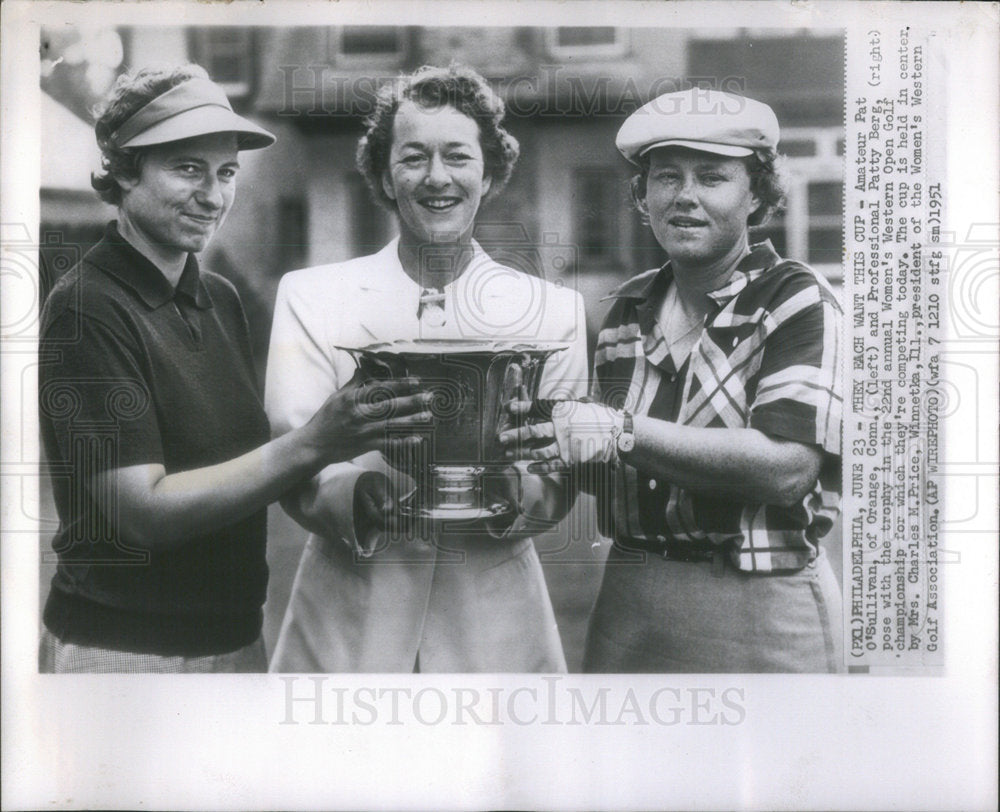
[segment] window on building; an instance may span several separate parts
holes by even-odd
[[[614,57],[624,55],[627,50],[627,33],[624,29],[615,27],[560,27],[548,30],[548,42],[550,54],[557,57]]]
[[[192,32],[192,52],[195,61],[204,67],[215,82],[220,84],[230,98],[239,98],[249,95],[253,88],[253,31],[248,28],[226,27],[207,27],[197,29]]]
[[[811,35],[798,31],[781,32],[756,30],[736,32],[736,36],[707,32],[688,43],[688,79],[763,101],[774,109],[782,130],[778,151],[787,157],[783,168],[787,190],[785,212],[751,234],[754,240],[770,238],[778,252],[788,258],[807,262],[835,283],[842,278],[843,249],[842,209],[844,110],[844,38],[841,33],[825,32]]]
[[[786,188],[786,199],[784,211],[753,231],[750,238],[754,241],[771,240],[779,254],[788,258],[805,261],[835,282],[842,278],[843,248],[842,214],[843,208],[843,170],[839,146],[842,141],[842,128],[791,128],[783,133],[779,149],[786,157],[782,170]]]
[[[403,58],[405,50],[405,31],[402,27],[388,26],[345,26],[340,29],[338,56],[355,60],[373,60],[395,63]]]
[[[602,167],[580,167],[573,171],[573,231],[579,266],[584,269],[599,266],[605,267],[618,261],[622,241],[620,235],[620,216],[623,206],[620,177],[613,169]]]
[[[278,247],[280,271],[281,273],[303,267],[307,264],[308,215],[305,201],[302,197],[282,195],[278,202],[278,232],[281,241]]]
[[[798,36],[745,36],[735,39],[693,39],[688,46],[688,75],[693,83],[697,78],[700,84],[710,84],[719,89],[737,92],[768,103],[774,108],[782,127],[843,126],[844,66],[844,36]]]
[[[371,255],[380,250],[392,237],[393,228],[390,215],[373,201],[364,179],[354,171],[345,176],[350,204],[352,244],[352,257]]]
[[[819,265],[838,264],[842,263],[843,247],[842,212],[843,208],[843,184],[839,181],[818,181],[809,183],[807,187],[807,201],[809,221],[808,236],[808,260],[810,264]]]
[[[763,225],[751,228],[750,243],[758,243],[769,240],[778,254],[783,257],[790,258],[788,251],[787,228],[787,218],[783,212],[776,213]]]
[[[629,203],[628,208],[632,225],[631,252],[631,272],[635,273],[663,265],[667,258],[664,250],[657,241],[649,225],[643,222],[639,215]]]
[[[814,140],[810,138],[796,139],[787,139],[783,138],[780,143],[780,152],[784,155],[792,157],[812,157],[816,155],[816,145]]]

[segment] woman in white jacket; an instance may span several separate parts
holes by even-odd
[[[504,105],[477,73],[455,65],[447,69],[426,67],[382,90],[358,149],[358,166],[377,201],[397,214],[400,236],[374,255],[286,274],[278,290],[268,365],[265,405],[276,436],[299,426],[329,394],[348,383],[357,368],[351,355],[338,347],[358,347],[381,341],[421,338],[494,338],[571,343],[546,364],[539,393],[544,397],[580,397],[587,389],[585,319],[580,295],[494,262],[471,237],[480,202],[502,189],[518,156],[517,142],[500,126]],[[517,502],[516,518],[501,525],[480,523],[401,542],[384,530],[396,498],[383,455],[375,452],[329,467],[281,503],[287,512],[310,533],[270,668],[280,672],[565,671],[565,661],[541,567],[530,535],[561,520],[572,503],[572,494],[558,475],[529,475],[523,466],[511,466],[505,476],[505,495]]]

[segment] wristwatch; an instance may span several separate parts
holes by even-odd
[[[623,409],[623,421],[622,428],[616,438],[616,445],[619,455],[626,454],[632,451],[635,445],[635,440],[633,418],[629,411]]]

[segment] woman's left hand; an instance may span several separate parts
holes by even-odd
[[[623,413],[602,404],[576,400],[556,401],[551,407],[551,420],[524,425],[519,428],[506,430],[499,435],[500,442],[507,447],[507,458],[534,461],[528,471],[535,473],[562,471],[572,466],[596,462],[608,462],[615,458],[617,437],[623,427]],[[514,401],[507,406],[511,414],[530,417],[537,412],[536,404],[524,401]]]
[[[508,465],[505,469],[488,471],[484,477],[482,485],[484,497],[488,506],[499,504],[505,504],[509,509],[508,514],[513,518],[522,511],[522,505],[523,497],[519,473],[513,465]]]

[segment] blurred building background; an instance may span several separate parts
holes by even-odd
[[[839,32],[734,29],[518,28],[444,28],[345,26],[300,28],[164,27],[46,31],[42,54],[49,62],[43,82],[43,229],[85,247],[112,213],[96,202],[87,178],[96,157],[89,111],[120,69],[155,63],[196,61],[226,88],[237,109],[277,133],[278,145],[262,153],[244,153],[236,207],[204,258],[208,266],[234,280],[246,300],[262,361],[275,287],[282,273],[298,267],[348,259],[377,250],[394,234],[392,217],[372,203],[354,165],[355,146],[379,84],[423,64],[446,64],[454,59],[472,65],[491,81],[508,101],[508,127],[521,143],[521,158],[508,189],[481,212],[477,236],[497,258],[550,278],[562,278],[585,293],[592,332],[604,313],[599,299],[625,277],[663,262],[661,252],[628,203],[629,166],[614,149],[614,135],[626,115],[656,95],[696,84],[741,93],[771,104],[779,115],[789,188],[786,211],[754,236],[770,238],[781,254],[806,261],[839,282],[842,256],[843,38]]]
[[[265,151],[242,153],[237,201],[226,224],[202,258],[205,266],[228,277],[239,288],[251,324],[259,367],[263,372],[274,296],[281,274],[303,266],[344,260],[379,250],[395,233],[392,217],[373,203],[354,165],[355,147],[379,84],[424,64],[467,63],[481,72],[508,101],[507,127],[521,142],[521,158],[508,188],[480,212],[476,236],[498,260],[580,289],[587,302],[589,331],[592,338],[607,306],[599,300],[621,281],[666,259],[628,202],[630,167],[614,148],[614,137],[625,116],[655,96],[696,85],[740,93],[771,104],[781,124],[788,197],[785,212],[752,234],[752,239],[770,238],[783,256],[807,261],[839,286],[841,281],[844,108],[844,41],[842,31],[755,29],[508,28],[352,26],[262,28],[161,26],[42,30],[42,285],[47,287],[72,256],[96,242],[112,212],[89,188],[89,172],[98,164],[90,110],[121,70],[155,63],[199,62],[226,89],[236,110],[278,134],[278,144]],[[554,564],[546,568],[572,668],[600,572],[600,555],[583,550],[575,567],[565,542],[554,539]],[[267,631],[272,642],[302,538],[278,511],[271,511],[275,575]],[[829,553],[839,573],[839,527]],[[279,560],[286,536],[289,561]]]

